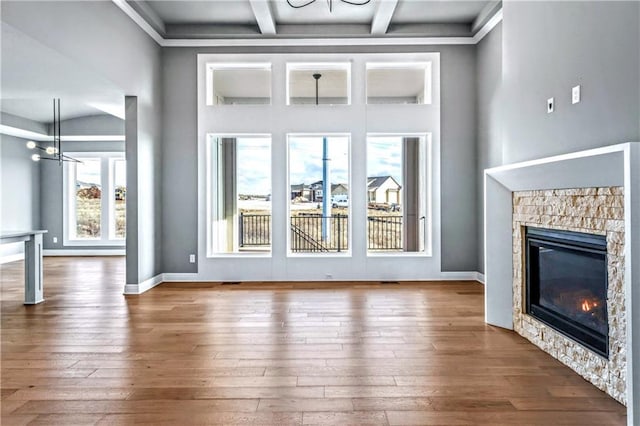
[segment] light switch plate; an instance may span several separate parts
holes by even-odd
[[[54,244],[56,244],[58,241],[57,237],[53,237],[52,239]]]
[[[572,104],[575,104],[580,102],[581,98],[581,87],[582,86],[578,85],[572,88]]]
[[[555,102],[553,97],[547,100],[547,113],[552,113],[554,110],[554,106]]]

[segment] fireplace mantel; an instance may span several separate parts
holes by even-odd
[[[513,287],[512,194],[517,191],[620,186],[624,188],[625,238],[625,287],[627,322],[627,410],[629,425],[640,424],[640,341],[640,142],[631,142],[611,146],[498,167],[485,170],[484,180],[485,246],[485,318],[487,323],[513,330]]]

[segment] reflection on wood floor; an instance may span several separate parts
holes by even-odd
[[[470,282],[382,284],[370,283],[257,283],[234,285],[179,283],[163,284],[140,296],[123,296],[124,258],[45,258],[45,304],[23,306],[22,262],[1,265],[2,348],[1,385],[2,424],[241,424],[350,424],[625,425],[625,408],[515,333],[486,325],[483,320],[483,285]]]

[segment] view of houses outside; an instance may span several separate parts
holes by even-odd
[[[348,251],[349,181],[349,138],[345,136],[331,136],[327,138],[329,158],[327,164],[331,189],[330,218],[324,221],[326,229],[323,233],[323,211],[322,207],[324,196],[323,179],[323,138],[316,136],[292,136],[289,140],[289,159],[291,251],[298,252]],[[402,137],[376,137],[369,140],[367,170],[369,176],[367,182],[368,222],[368,250],[389,251],[402,251]],[[238,195],[239,233],[240,250],[251,251],[270,246],[271,193],[269,142],[264,139],[237,138]]]

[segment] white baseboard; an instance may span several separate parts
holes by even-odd
[[[80,249],[76,250],[70,249],[44,249],[43,252],[43,256],[126,256],[126,250],[122,249]]]
[[[17,253],[15,254],[7,255],[0,257],[0,264],[3,264],[21,260],[25,259],[24,258],[24,253]]]
[[[123,294],[128,295],[138,295],[143,293],[162,283],[163,281],[163,274],[159,274],[151,278],[140,283],[134,284],[126,284],[124,290]]]
[[[164,282],[216,282],[220,280],[203,280],[199,278],[197,273],[161,273],[139,284],[125,284],[124,295],[137,295],[145,292]],[[484,284],[484,275],[478,272],[472,271],[464,272],[442,272],[439,279],[447,281],[477,281]]]
[[[168,282],[197,282],[202,281],[198,277],[198,273],[163,273],[163,281]]]
[[[463,271],[457,272],[441,272],[441,279],[449,281],[449,280],[454,281],[478,281],[484,284],[484,275],[478,272],[474,271]]]

